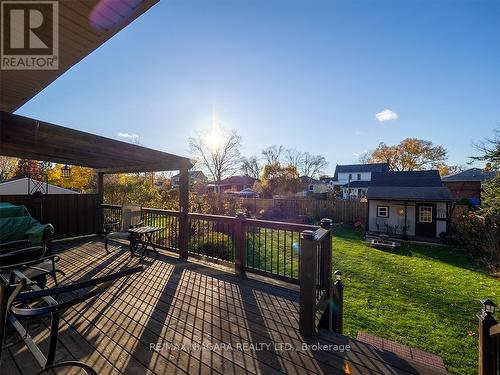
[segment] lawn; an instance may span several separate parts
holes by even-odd
[[[404,244],[395,252],[377,250],[366,246],[360,234],[346,227],[335,226],[333,248],[334,269],[343,270],[345,285],[345,318],[344,334],[355,338],[358,331],[364,331],[433,353],[442,357],[449,371],[455,374],[477,374],[477,313],[482,309],[478,299],[488,297],[500,304],[500,280],[489,275],[479,267],[460,249],[448,247],[418,244]]]

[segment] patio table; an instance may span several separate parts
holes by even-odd
[[[153,251],[158,258],[159,254],[156,248],[153,243],[152,238],[153,234],[163,229],[162,227],[143,226],[137,227],[128,229],[128,231],[131,235],[131,258],[137,254],[138,247],[140,245],[142,249],[142,253],[140,257],[141,261],[148,252]]]

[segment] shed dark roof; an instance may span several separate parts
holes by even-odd
[[[339,165],[336,166],[334,175],[333,180],[338,180],[338,173],[359,172],[389,172],[389,167],[388,163],[368,163],[366,164]]]
[[[448,188],[443,187],[438,170],[432,170],[430,171],[407,171],[397,172],[375,173],[372,176],[372,180],[367,192],[367,199],[402,200],[425,201],[452,201],[451,194]]]
[[[405,171],[395,172],[373,173],[370,186],[414,187],[442,187],[441,179],[437,170],[430,170],[428,171]]]
[[[395,187],[389,186],[369,186],[367,193],[367,199],[397,200],[427,201],[451,201],[452,199],[451,194],[449,189],[445,187],[403,187],[399,186]]]
[[[488,171],[486,172],[479,168],[472,168],[467,170],[446,176],[441,179],[444,181],[484,181],[491,179],[495,177],[496,173],[495,171]]]

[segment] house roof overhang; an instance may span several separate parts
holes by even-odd
[[[58,36],[58,70],[2,70],[0,82],[0,110],[8,112],[14,112],[69,69],[80,61],[157,3],[160,0],[141,0],[137,1],[121,0],[111,1],[89,0],[58,1],[58,27],[59,31]],[[94,23],[97,15],[99,24]]]
[[[22,116],[0,111],[0,155],[82,166],[96,169],[98,172],[109,173],[125,173],[189,169],[195,164],[188,158],[88,133]]]

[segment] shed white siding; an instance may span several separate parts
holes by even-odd
[[[14,179],[16,180],[5,181],[0,183],[0,195],[28,195],[29,193],[28,178]],[[49,184],[41,183],[40,189],[43,194],[79,194],[78,192],[53,185]],[[33,184],[33,179],[30,183]]]

